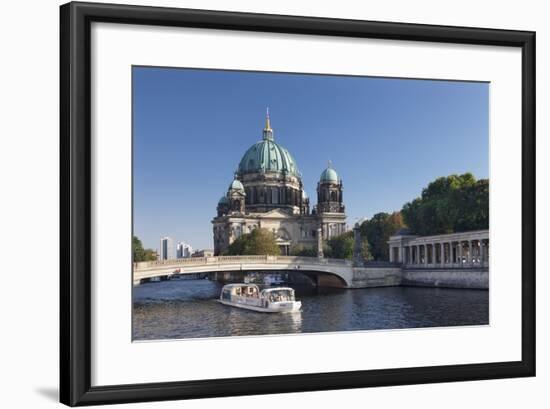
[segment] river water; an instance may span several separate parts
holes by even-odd
[[[435,327],[489,324],[489,291],[473,290],[407,287],[392,287],[361,289],[325,289],[296,287],[296,298],[302,302],[302,309],[299,313],[279,314],[267,314],[226,306],[217,302],[222,285],[209,280],[182,280],[142,284],[134,288],[133,321],[133,340],[171,339],[321,332],[333,332],[338,331]]]

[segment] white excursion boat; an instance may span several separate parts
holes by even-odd
[[[292,288],[284,287],[268,288],[260,291],[259,287],[254,284],[228,284],[223,287],[220,295],[219,302],[226,305],[262,312],[296,312],[300,310],[301,306],[301,302],[295,300],[295,293]]]

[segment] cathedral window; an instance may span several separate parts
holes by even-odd
[[[274,204],[278,204],[279,202],[279,192],[277,188],[272,188],[271,193],[272,191],[272,203]]]

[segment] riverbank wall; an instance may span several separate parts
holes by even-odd
[[[436,287],[449,288],[472,289],[483,289],[487,290],[489,287],[489,274],[487,268],[475,268],[469,269],[465,268],[457,269],[407,269],[400,267],[365,267],[361,268],[354,268],[352,281],[348,288],[362,288],[396,286]]]
[[[411,269],[403,269],[401,285],[408,286],[435,287],[473,289],[489,289],[489,273],[487,268],[483,269],[448,269],[430,270],[419,269],[415,270]]]
[[[400,267],[355,267],[353,270],[353,274],[351,284],[347,288],[367,288],[376,287],[399,286],[402,282],[402,271]]]

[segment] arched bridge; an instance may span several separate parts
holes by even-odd
[[[169,277],[174,274],[188,274],[245,271],[279,271],[284,270],[288,272],[293,271],[307,273],[314,273],[338,277],[341,287],[353,287],[354,269],[351,260],[310,257],[280,256],[250,255],[248,256],[224,256],[188,258],[134,263],[133,280],[134,284],[138,284],[146,280],[158,277]]]

